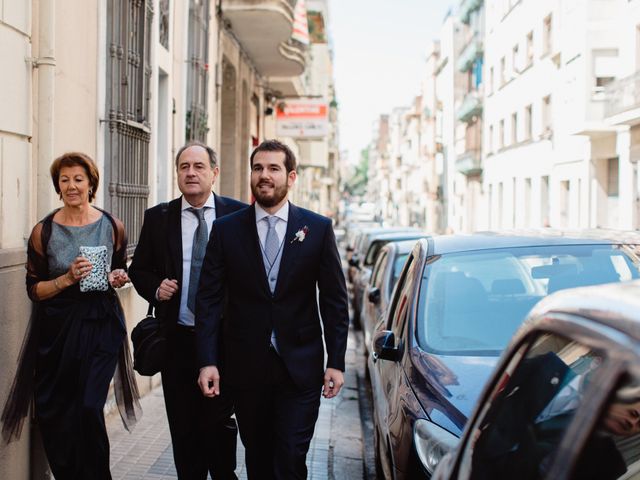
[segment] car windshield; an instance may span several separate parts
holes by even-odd
[[[548,294],[558,290],[581,286],[623,281],[639,278],[638,259],[630,246],[600,245],[563,245],[486,250],[443,255],[426,264],[420,291],[417,331],[418,343],[424,350],[453,355],[494,355],[503,350],[534,304]]]

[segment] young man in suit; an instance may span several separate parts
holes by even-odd
[[[161,373],[167,416],[171,434],[175,464],[179,479],[206,480],[208,471],[215,479],[235,479],[237,427],[232,417],[233,409],[229,395],[213,398],[204,398],[197,385],[198,365],[196,354],[194,326],[195,297],[202,260],[213,221],[230,213],[245,208],[246,204],[214,194],[212,188],[219,171],[215,151],[200,142],[192,142],[179,149],[176,158],[177,180],[182,196],[166,204],[160,204],[146,211],[140,236],[129,272],[130,277],[138,293],[156,306],[157,313],[164,319],[169,345],[165,365]]]
[[[196,336],[201,369],[198,381],[204,395],[213,398],[230,391],[234,402],[241,438],[246,450],[247,473],[250,479],[291,479],[306,478],[307,470],[305,460],[318,414],[321,393],[328,398],[334,397],[342,387],[348,329],[347,293],[331,220],[288,202],[288,191],[296,180],[296,158],[287,146],[275,140],[267,140],[257,147],[251,155],[251,187],[256,203],[247,209],[219,220],[214,224],[203,265],[196,307]],[[323,341],[323,332],[328,357],[325,371]],[[218,369],[221,355],[225,359],[220,373]]]

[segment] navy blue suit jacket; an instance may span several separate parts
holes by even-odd
[[[165,327],[171,329],[177,322],[180,303],[180,291],[176,292],[168,302],[157,302],[155,298],[155,292],[164,278],[176,279],[180,288],[182,284],[183,251],[182,244],[181,209],[182,196],[169,202],[160,204],[146,210],[140,235],[129,271],[129,275],[136,290],[143,298],[161,310],[159,314],[166,318]],[[214,194],[216,218],[222,217],[236,211],[248,207],[248,205],[233,199]]]
[[[322,384],[324,371],[323,331],[328,356],[326,367],[344,370],[348,330],[348,311],[345,281],[330,219],[290,204],[289,216],[276,288],[273,296],[268,285],[257,230],[254,206],[220,219],[214,222],[201,273],[196,308],[196,336],[200,366],[217,365],[221,355],[219,340],[221,336],[225,362],[221,376],[226,384],[237,387],[254,387],[264,382],[266,378],[271,332],[275,331],[279,352],[295,384],[301,388],[312,388]],[[293,241],[297,232],[305,227],[309,230],[303,242]]]

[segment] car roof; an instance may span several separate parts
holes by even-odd
[[[427,237],[429,234],[426,232],[415,230],[411,230],[407,231],[403,231],[387,232],[376,235],[372,237],[371,244],[378,241],[388,241],[410,239],[415,239]]]
[[[544,321],[544,317],[552,313],[563,313],[587,318],[599,324],[621,331],[635,340],[640,342],[640,280],[576,288],[558,291],[544,298],[532,309],[525,324],[530,328],[534,328],[537,324]]]
[[[395,249],[397,254],[409,254],[412,250],[416,244],[418,239],[410,239],[412,240],[407,240],[393,241],[389,243],[382,248]]]
[[[433,245],[433,254],[437,255],[450,253],[501,248],[510,248],[551,245],[577,245],[600,244],[640,244],[640,233],[624,231],[599,229],[575,231],[564,231],[552,229],[539,229],[537,230],[517,230],[486,232],[479,232],[471,234],[442,235],[432,237]]]

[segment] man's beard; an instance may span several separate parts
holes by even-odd
[[[260,191],[259,188],[260,185],[268,182],[261,182],[256,185],[251,185],[252,193],[258,204],[263,207],[270,208],[275,206],[279,204],[286,196],[288,192],[288,186],[286,183],[281,186],[274,186],[274,188],[272,196],[263,195]]]

